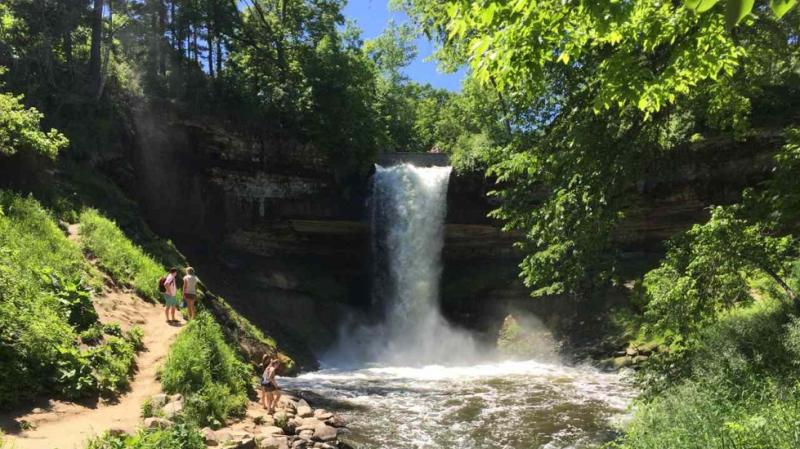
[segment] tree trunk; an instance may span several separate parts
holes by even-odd
[[[198,40],[197,36],[198,32],[196,26],[193,30],[193,34],[192,43],[194,51],[194,62],[199,69],[200,65],[199,58],[200,50],[198,44]]]
[[[761,269],[767,274],[783,289],[787,296],[797,310],[800,310],[800,301],[797,296],[793,289],[780,277],[777,272],[766,266],[760,265]]]
[[[207,40],[207,47],[208,68],[210,76],[212,79],[215,77],[214,68],[214,63],[213,59],[214,49],[212,35],[211,31],[209,29]]]
[[[91,45],[90,50],[89,73],[90,87],[94,95],[99,89],[101,81],[101,57],[102,35],[103,13],[104,0],[94,0],[94,4],[91,23]]]
[[[221,37],[217,35],[216,44],[216,70],[217,76],[220,76],[222,69],[222,50]]]
[[[72,42],[71,29],[63,34],[63,48],[65,56],[65,61],[70,72],[71,73],[73,69],[73,44]]]
[[[158,72],[162,76],[166,74],[166,50],[167,46],[165,34],[166,34],[166,9],[165,0],[158,0],[158,17],[157,40],[158,49],[157,50]]]

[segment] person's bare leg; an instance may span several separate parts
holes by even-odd
[[[266,409],[268,408],[267,401],[267,392],[262,386],[261,391],[261,400],[263,408]]]
[[[281,396],[281,394],[280,390],[275,389],[274,394],[272,402],[272,406],[270,412],[274,414],[276,408],[279,403],[279,400]]]
[[[195,304],[195,300],[187,300],[189,312],[189,318],[193,320],[195,317],[196,313]]]
[[[266,409],[268,413],[272,413],[271,411],[273,400],[273,393],[270,391],[266,391],[266,395],[267,399]]]

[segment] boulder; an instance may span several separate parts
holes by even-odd
[[[292,449],[306,449],[307,447],[307,443],[305,440],[299,439],[295,441],[294,441],[291,446]]]
[[[310,429],[306,429],[298,432],[297,433],[297,434],[301,439],[309,441],[313,438],[314,432],[314,430]]]
[[[162,411],[165,417],[169,419],[173,419],[182,412],[184,405],[183,400],[176,401],[170,402],[163,407]]]
[[[635,357],[632,359],[633,364],[637,365],[642,363],[646,361],[649,357],[644,355],[639,355]]]
[[[632,357],[637,355],[637,350],[635,347],[629,346],[626,350],[626,355]]]
[[[296,416],[304,418],[313,416],[313,411],[311,407],[307,405],[298,405],[296,413]]]
[[[317,441],[327,442],[334,441],[337,437],[337,430],[335,427],[329,426],[323,423],[321,423],[314,429],[312,438]]]
[[[261,449],[289,449],[288,439],[286,437],[272,436],[268,436],[261,439],[257,439],[258,443],[258,447]]]
[[[240,439],[235,439],[232,448],[239,449],[256,449],[256,444],[255,439],[251,436],[247,436]]]
[[[157,394],[152,396],[150,399],[151,404],[155,408],[160,408],[164,406],[168,401],[168,397],[166,394],[160,393],[162,394]]]
[[[282,428],[275,426],[264,426],[261,430],[261,434],[266,435],[282,435],[284,434],[284,430]]]
[[[333,416],[325,420],[325,423],[331,426],[336,427],[346,427],[347,424],[346,419],[338,415],[333,415]]]
[[[637,351],[639,355],[649,356],[653,353],[658,351],[659,347],[657,343],[650,342],[637,347]]]
[[[209,427],[205,427],[200,431],[206,445],[207,446],[215,446],[219,445],[219,440],[216,432]]]
[[[144,427],[150,429],[165,429],[172,426],[173,422],[167,419],[156,417],[149,417],[144,420]]]
[[[313,416],[321,421],[323,421],[332,417],[333,415],[332,413],[327,411],[323,409],[318,409],[314,411]]]
[[[169,402],[172,402],[183,401],[183,396],[180,394],[175,394],[170,396],[169,397]]]

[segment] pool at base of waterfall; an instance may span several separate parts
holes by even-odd
[[[427,366],[418,368],[377,366],[349,370],[327,369],[281,380],[282,387],[307,397],[319,406],[343,415],[349,421],[349,433],[344,437],[358,449],[481,449],[485,448],[512,449],[577,449],[597,447],[613,439],[619,426],[628,418],[631,398],[635,393],[624,375],[600,372],[594,368],[525,361],[484,364],[462,367]]]

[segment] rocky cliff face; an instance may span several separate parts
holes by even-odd
[[[153,227],[164,236],[172,237],[199,266],[201,277],[214,281],[215,288],[239,310],[307,360],[334,342],[342,317],[370,309],[371,276],[369,215],[369,172],[345,176],[333,170],[327,160],[310,146],[278,139],[260,140],[235,131],[235,126],[184,119],[167,108],[150,107],[136,113],[137,145],[128,159],[133,161],[135,177],[118,179],[141,201]],[[442,291],[443,311],[449,318],[483,332],[492,340],[509,311],[537,314],[553,328],[561,319],[576,314],[575,306],[557,298],[532,301],[516,277],[520,255],[511,247],[516,236],[501,232],[485,215],[494,207],[484,195],[491,186],[481,175],[456,175],[450,180]],[[650,181],[639,186],[640,199],[619,231],[618,238],[629,253],[631,260],[642,267],[657,259],[661,241],[703,218],[707,204],[735,201],[743,187],[761,180],[770,167],[769,153],[777,145],[775,136],[766,135],[746,143],[727,145],[725,154],[710,146],[682,154],[653,169]]]

